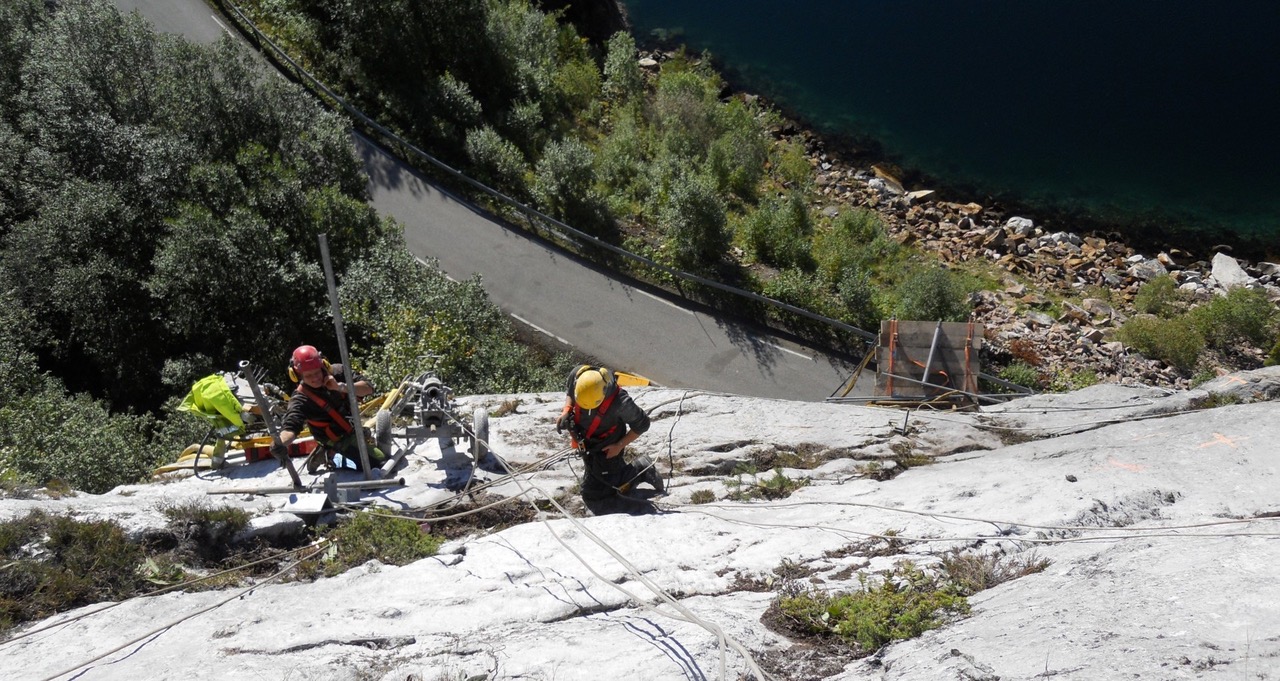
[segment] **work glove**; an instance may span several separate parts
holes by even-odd
[[[571,428],[573,424],[573,419],[572,412],[566,410],[561,415],[556,424],[557,433],[561,433]]]
[[[270,452],[273,457],[283,465],[288,456],[287,446],[277,441],[270,446]]]

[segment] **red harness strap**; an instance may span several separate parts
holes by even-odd
[[[330,420],[308,419],[308,423],[314,433],[318,428],[322,430],[325,436],[331,442],[337,442],[353,431],[353,427],[344,416],[340,413],[317,393],[304,384],[299,384],[298,391],[304,394],[314,403],[327,412]],[[342,432],[335,431],[333,426],[337,426]]]
[[[595,431],[599,426],[602,420],[602,416],[606,413],[615,397],[620,392],[620,388],[615,388],[615,390],[604,399],[597,410],[595,415],[591,423],[584,433],[584,441],[591,439]],[[581,407],[575,402],[573,407],[574,413],[574,419],[576,423],[581,424]],[[617,428],[616,424],[605,432],[600,435],[601,439],[608,437]]]

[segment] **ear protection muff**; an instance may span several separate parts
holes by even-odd
[[[296,383],[301,382],[301,379],[294,366],[294,362],[290,360],[287,370],[290,380]],[[331,374],[332,372],[330,362],[321,355],[322,364],[326,374]]]
[[[611,389],[616,384],[616,380],[611,371],[604,367],[595,367],[587,365],[580,366],[575,375],[575,380],[587,371],[598,371],[601,375],[607,388]]]
[[[613,375],[609,370],[602,367],[593,367],[583,365],[575,374],[573,389],[573,400],[581,409],[594,410],[611,394],[616,390],[616,386]]]

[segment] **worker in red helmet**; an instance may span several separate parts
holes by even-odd
[[[636,483],[647,483],[660,493],[665,489],[660,475],[648,457],[641,455],[629,463],[624,456],[624,449],[651,426],[649,417],[618,384],[612,373],[607,368],[582,365],[571,371],[567,380],[565,406],[557,423],[557,432],[569,430],[574,443],[583,454],[585,467],[581,490],[582,499],[588,503],[606,500],[620,494],[627,494]]]
[[[386,459],[386,455],[372,443],[366,429],[354,426],[359,421],[351,418],[347,393],[349,384],[359,400],[374,393],[373,385],[362,375],[352,372],[349,382],[345,367],[340,364],[330,364],[314,346],[304,345],[294,349],[289,365],[289,377],[297,383],[281,425],[278,445],[273,446],[273,454],[280,458],[286,455],[287,447],[304,427],[309,427],[311,434],[319,445],[307,462],[308,473],[316,473],[322,465],[334,466],[333,454],[338,454],[360,467],[359,443],[356,438],[364,435],[369,443],[368,452],[371,466],[379,468]]]

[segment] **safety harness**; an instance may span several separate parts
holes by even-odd
[[[593,419],[583,433],[582,441],[585,445],[587,440],[591,439],[606,413],[620,390],[619,386],[614,386],[613,391],[606,396],[597,409]],[[573,405],[574,421],[581,428],[582,409],[575,401]],[[599,435],[600,439],[604,439],[611,435],[617,428],[619,424],[615,423],[611,428]]]
[[[307,421],[312,433],[322,432],[329,442],[338,442],[353,431],[353,427],[343,415],[319,394],[304,384],[299,384],[298,390],[319,407],[327,412],[329,420],[308,418]]]

